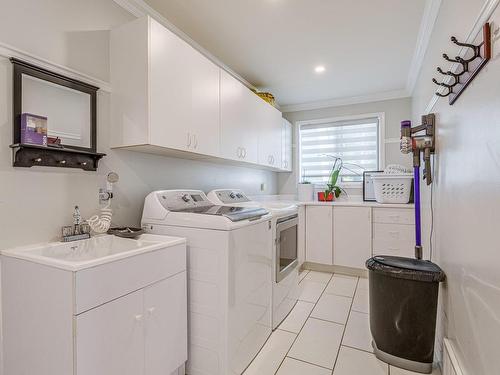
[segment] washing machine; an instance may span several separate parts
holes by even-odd
[[[273,267],[272,244],[273,232],[270,212],[262,207],[235,207],[213,204],[201,190],[164,190],[150,193],[145,200],[141,227],[149,233],[183,237],[187,239],[188,307],[188,327],[189,335],[187,373],[195,375],[209,375],[241,374],[263,346],[272,331],[272,275]]]
[[[298,273],[299,269],[298,264],[298,207],[294,202],[274,201],[259,201],[251,200],[243,191],[236,189],[218,189],[212,191],[207,194],[208,198],[215,204],[228,206],[251,207],[260,207],[269,211],[272,216],[272,231],[273,235],[272,244],[273,263],[272,282],[272,293],[273,297],[272,310],[272,323],[273,329],[276,329],[294,307],[297,301],[299,293],[298,285],[299,281]]]

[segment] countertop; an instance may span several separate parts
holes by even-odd
[[[341,199],[337,201],[327,202],[316,201],[312,201],[302,202],[297,200],[296,196],[292,195],[261,195],[259,196],[251,196],[251,200],[252,199],[256,201],[265,201],[269,202],[276,201],[284,201],[296,204],[300,206],[334,206],[357,207],[364,207],[387,208],[399,208],[414,209],[414,204],[383,204],[376,202],[369,202],[363,201],[361,196],[355,195],[352,196],[348,199]]]

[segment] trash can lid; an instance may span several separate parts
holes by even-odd
[[[427,282],[439,282],[444,281],[445,275],[442,269],[436,264],[430,261],[403,257],[391,256],[376,256],[366,261],[366,267],[371,271],[384,274],[391,277]]]

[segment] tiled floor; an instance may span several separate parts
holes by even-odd
[[[368,280],[350,276],[311,271],[302,271],[300,275],[300,297],[294,309],[271,336],[244,375],[395,375],[413,375],[418,374],[390,366],[376,358],[372,353],[371,336],[369,329],[368,302]],[[433,374],[438,375],[437,369]]]

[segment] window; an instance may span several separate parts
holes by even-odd
[[[339,119],[317,120],[309,122],[305,121],[300,124],[299,144],[300,148],[299,160],[300,168],[300,178],[317,185],[325,185],[328,180],[336,158],[342,158],[344,165],[340,175],[339,183],[358,183],[362,181],[363,170],[378,170],[381,166],[381,134],[382,115],[378,116],[369,116],[362,118],[343,120]]]

